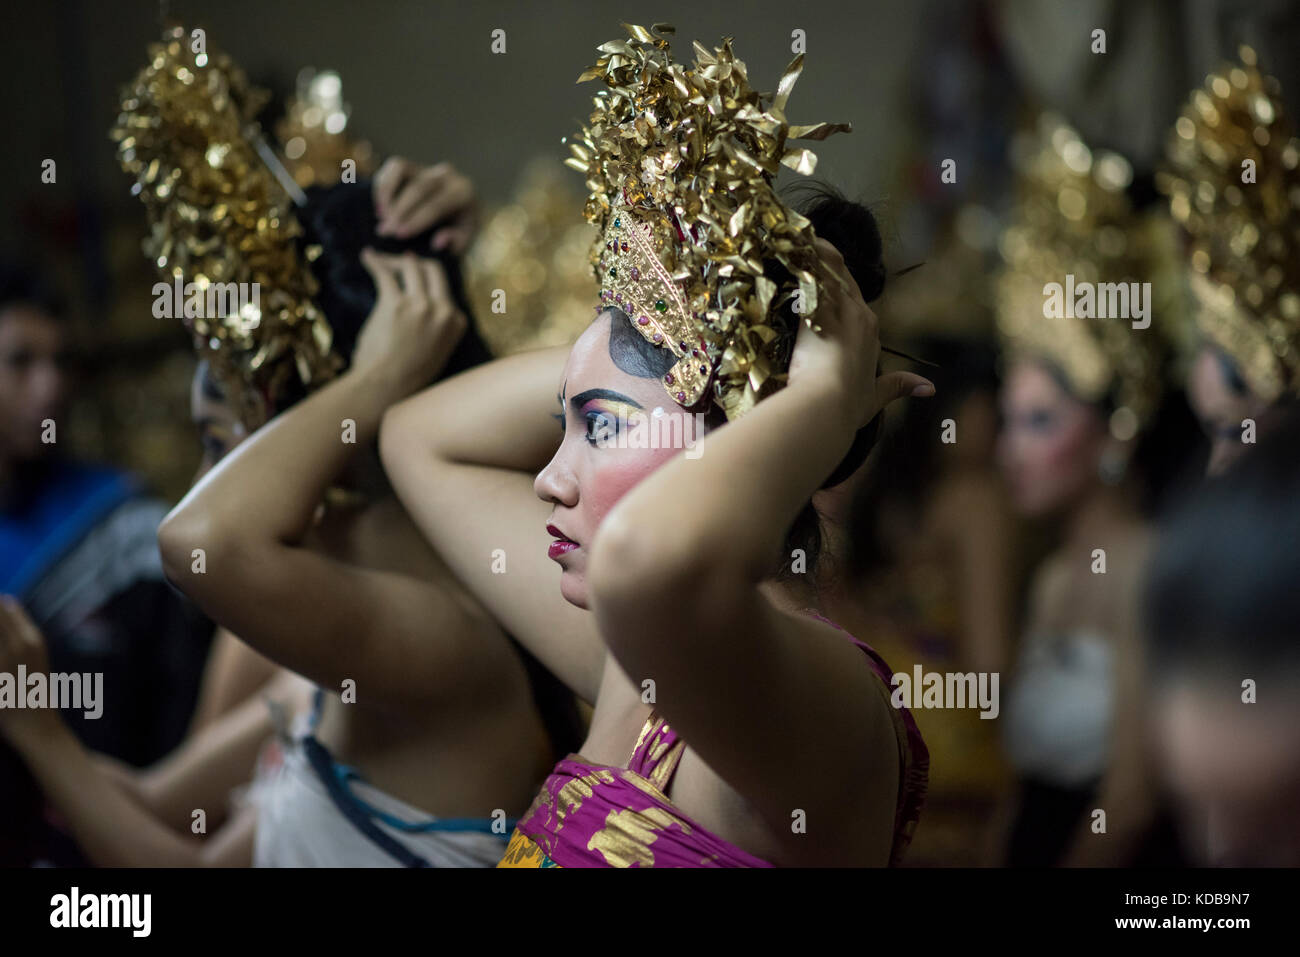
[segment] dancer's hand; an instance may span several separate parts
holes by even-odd
[[[363,327],[354,353],[352,367],[359,372],[379,372],[384,380],[393,384],[400,399],[425,386],[435,378],[451,355],[468,325],[466,317],[455,304],[445,271],[437,261],[412,254],[390,255],[364,250],[360,260],[374,280],[378,293],[376,304]]]
[[[435,224],[441,224],[432,237],[431,248],[435,251],[447,250],[457,255],[463,254],[478,227],[479,207],[472,182],[447,162],[425,167],[401,157],[392,157],[383,164],[374,178],[372,189],[379,221],[378,235],[406,238],[416,235]]]
[[[0,595],[0,674],[11,674],[16,685],[19,666],[24,666],[27,674],[48,674],[48,657],[44,637],[23,608],[14,598]],[[0,707],[0,733],[11,740],[21,736],[29,737],[57,724],[56,711],[50,708],[24,709]],[[16,694],[25,695],[26,687],[16,687]]]
[[[839,251],[825,239],[817,239],[817,246],[827,269],[843,279],[843,285],[831,280],[821,288],[817,309],[809,318],[822,330],[817,334],[804,323],[799,329],[789,371],[789,388],[830,387],[840,401],[833,407],[844,410],[853,431],[865,425],[882,409],[895,399],[910,395],[932,395],[935,387],[928,379],[910,372],[893,372],[876,377],[880,349],[877,317],[865,302]]]

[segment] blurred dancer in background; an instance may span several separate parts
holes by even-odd
[[[70,384],[67,366],[72,343],[59,306],[35,274],[8,265],[0,267],[0,460],[0,592],[14,597],[45,635],[50,669],[56,672],[102,674],[102,713],[93,719],[74,709],[64,715],[73,734],[88,747],[136,767],[155,761],[180,741],[193,711],[212,626],[164,582],[155,537],[167,505],[147,494],[138,479],[120,470],[71,460],[58,440]],[[0,748],[0,811],[11,825],[0,831],[0,861],[19,864],[42,858],[69,863],[77,859],[40,821],[38,796],[11,752]]]
[[[228,491],[237,517],[217,522],[220,534],[205,534],[197,566],[194,548],[173,549],[171,574],[216,607],[238,606],[227,618],[282,663],[345,691],[304,709],[304,684],[284,669],[267,684],[281,741],[265,753],[252,791],[232,817],[205,842],[169,829],[167,816],[133,804],[129,787],[109,788],[99,766],[60,735],[59,719],[5,723],[93,859],[105,863],[201,864],[468,865],[495,863],[508,832],[507,815],[520,812],[541,773],[578,727],[570,698],[547,695],[548,681],[462,599],[394,503],[368,447],[390,388],[415,388],[444,368],[459,369],[488,357],[477,334],[431,315],[426,282],[442,282],[446,298],[461,296],[455,258],[474,191],[454,170],[393,161],[380,171],[373,194],[367,182],[313,190],[296,215],[245,137],[236,109],[249,101],[241,73],[222,57],[206,67],[232,94],[222,99],[182,82],[190,53],[174,40],[161,46],[131,92],[118,128],[124,166],[142,177],[161,164],[171,171],[167,190],[143,190],[153,223],[151,254],[188,279],[251,278],[267,288],[259,322],[248,324],[249,302],[232,312],[187,314],[202,355],[193,394],[206,454],[197,491],[163,528],[163,539],[192,530]],[[209,800],[223,804],[241,754],[245,781],[253,749],[272,728],[260,699],[215,718],[173,766],[190,770],[188,795],[205,782]],[[340,423],[312,430],[310,414],[328,381],[337,400],[352,395],[355,442],[340,436]],[[9,632],[33,661],[41,658],[37,631],[10,614]],[[241,668],[238,647],[214,666]],[[445,259],[451,278],[435,269],[433,251]],[[252,485],[246,470],[271,465]],[[500,763],[481,760],[495,749],[506,757]],[[300,438],[286,461],[282,442]],[[210,233],[194,231],[196,209]],[[230,206],[206,201],[214,189]],[[316,466],[337,453],[335,468]],[[332,750],[358,767],[337,763]]]
[[[1222,471],[1277,421],[1287,417],[1300,403],[1300,147],[1277,80],[1260,72],[1254,49],[1242,47],[1236,60],[1213,73],[1184,109],[1170,137],[1169,164],[1157,181],[1169,196],[1172,215],[1185,229],[1189,280],[1195,302],[1187,317],[1200,343],[1186,382],[1188,397],[1211,442],[1210,472]]]
[[[1146,599],[1153,673],[1157,680],[1154,723],[1159,763],[1174,795],[1185,844],[1198,864],[1300,867],[1300,650],[1296,629],[1300,618],[1300,495],[1300,419],[1293,415],[1260,438],[1259,447],[1230,465],[1218,480],[1209,483],[1164,527],[1153,559]]]
[[[1025,515],[1054,521],[1058,545],[1034,573],[1018,663],[1004,712],[1005,745],[1021,786],[1006,858],[1011,865],[1130,864],[1142,855],[1157,817],[1158,797],[1149,778],[1146,734],[1140,709],[1143,676],[1137,590],[1149,546],[1149,514],[1165,475],[1195,452],[1195,433],[1180,427],[1175,396],[1166,402],[1165,366],[1168,349],[1162,331],[1177,303],[1166,276],[1175,255],[1170,223],[1134,213],[1128,192],[1134,174],[1126,161],[1115,153],[1093,152],[1058,118],[1044,113],[1035,131],[1015,144],[1021,184],[1012,222],[1000,241],[1006,265],[998,281],[998,320],[1007,360],[1002,396],[1003,428],[999,453],[1014,504]],[[1104,284],[1116,284],[1127,294],[1121,306]]]

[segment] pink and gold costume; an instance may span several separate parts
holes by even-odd
[[[645,723],[625,768],[594,764],[576,753],[561,761],[544,783],[540,793],[516,827],[499,867],[773,867],[771,863],[751,855],[699,825],[672,803],[667,794],[686,744],[660,715],[652,713]],[[929,761],[928,752],[910,712],[889,705],[891,669],[873,649],[844,632],[864,653],[878,680],[877,688],[892,716],[897,739],[900,773],[890,865],[898,864],[913,834],[925,795]],[[833,621],[811,612],[817,618],[839,628]]]

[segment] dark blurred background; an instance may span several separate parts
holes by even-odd
[[[817,144],[820,176],[873,205],[886,229],[889,259],[897,266],[938,259],[940,247],[976,275],[992,248],[1006,190],[1006,139],[1023,111],[1046,104],[1064,113],[1092,144],[1121,150],[1141,169],[1154,163],[1182,98],[1241,41],[1256,43],[1264,65],[1294,90],[1300,5],[1285,2],[1038,0],[1031,2],[789,2],[610,4],[600,3],[462,3],[392,0],[365,6],[331,0],[115,2],[61,0],[10,10],[0,46],[4,66],[7,143],[0,186],[0,256],[34,262],[55,278],[80,325],[84,358],[74,411],[60,437],[81,454],[139,470],[171,499],[183,492],[199,454],[186,418],[186,381],[193,363],[180,324],[152,319],[148,307],[153,275],[139,248],[145,218],[114,158],[107,132],[117,113],[120,89],[144,64],[146,44],[159,38],[164,14],[189,28],[204,27],[210,48],[225,51],[275,97],[263,122],[270,130],[303,67],[338,70],[350,112],[349,133],[372,143],[378,157],[399,153],[427,163],[447,159],[473,177],[489,210],[512,201],[526,167],[541,157],[578,196],[579,177],[559,170],[564,138],[584,120],[591,91],[573,82],[600,43],[621,35],[620,21],[675,24],[680,56],[695,37],[708,44],[732,34],[758,88],[774,87],[800,30],[808,60],[788,110],[793,122],[849,121],[855,132]],[[912,307],[910,322],[978,336],[987,331],[989,318],[978,288],[952,287],[951,275],[942,297]],[[1106,58],[1089,53],[1087,37],[1095,27],[1108,30]],[[956,184],[941,184],[936,171],[949,156],[958,162]],[[41,184],[41,162],[57,162],[57,183]],[[505,30],[506,54],[491,53],[492,31]]]

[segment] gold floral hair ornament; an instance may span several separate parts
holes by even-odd
[[[162,42],[149,45],[150,61],[123,93],[121,111],[111,132],[122,168],[136,179],[131,191],[145,203],[150,230],[142,245],[165,279],[206,292],[209,288],[257,290],[256,296],[239,294],[237,308],[216,314],[185,317],[200,356],[208,358],[247,426],[255,429],[271,414],[278,398],[294,380],[312,389],[333,377],[342,364],[331,351],[331,329],[312,299],[318,287],[295,242],[302,233],[289,197],[253,146],[261,137],[253,119],[266,97],[226,55],[210,51],[202,61],[190,51],[183,28],[166,29]]]
[[[1287,393],[1300,395],[1300,144],[1284,113],[1279,83],[1259,71],[1254,50],[1242,46],[1238,63],[1225,65],[1192,94],[1177,121],[1168,146],[1169,167],[1158,176],[1157,185],[1169,196],[1171,213],[1190,235],[1190,284],[1197,302],[1197,324],[1203,333],[1237,362],[1249,387],[1270,402]]]
[[[1177,311],[1177,244],[1172,225],[1160,216],[1136,214],[1125,191],[1133,177],[1129,162],[1116,153],[1089,150],[1076,131],[1055,114],[1042,113],[1034,129],[1015,137],[1012,158],[1018,184],[1010,221],[998,241],[1003,266],[994,280],[995,319],[1005,353],[1044,359],[1060,370],[1076,397],[1088,402],[1112,401],[1110,432],[1121,441],[1134,437],[1150,421],[1164,391],[1168,341],[1163,328],[1169,314]],[[1134,313],[1133,284],[1150,282],[1149,325],[1109,314],[1111,301]],[[1089,289],[1094,296],[1093,308],[1048,310],[1049,284],[1056,284],[1069,299],[1072,289]]]
[[[591,256],[604,304],[621,307],[646,339],[671,351],[678,361],[661,381],[673,400],[686,407],[709,397],[733,420],[784,383],[791,345],[774,321],[776,310],[790,302],[805,318],[816,310],[818,278],[823,276],[810,221],[779,202],[772,183],[781,165],[811,175],[817,162],[811,150],[789,146],[790,139],[818,140],[851,128],[845,124],[789,125],[783,111],[802,68],[802,54],[788,66],[774,96],[757,93],[749,84],[745,64],[734,56],[729,38],[711,52],[696,42],[693,68],[673,61],[666,37],[674,28],[660,23],[652,28],[623,24],[631,37],[602,44],[598,61],[578,81],[601,78],[608,87],[595,95],[595,109],[572,147],[568,165],[585,174],[589,194],[584,213],[600,232]],[[780,284],[764,272],[776,262],[793,277]]]

